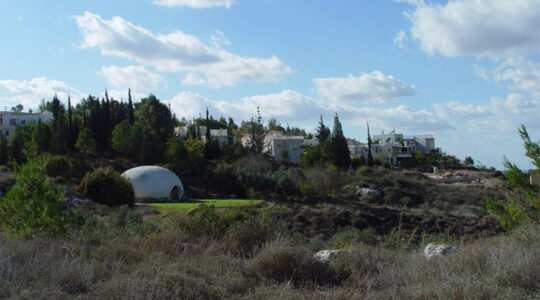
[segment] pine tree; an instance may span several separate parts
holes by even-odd
[[[322,114],[320,116],[319,127],[317,128],[317,132],[316,137],[320,143],[322,143],[328,139],[330,135],[330,131],[328,127],[324,125]]]
[[[344,169],[349,167],[351,163],[350,153],[345,136],[344,136],[341,124],[338,117],[336,112],[334,119],[334,127],[332,132],[331,143],[331,150],[332,154],[333,162],[336,166]]]

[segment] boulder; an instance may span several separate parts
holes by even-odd
[[[314,254],[314,259],[320,262],[325,263],[329,263],[347,254],[351,254],[351,251],[347,250],[322,250]]]
[[[424,250],[424,254],[427,259],[438,258],[443,257],[447,255],[456,251],[456,248],[452,246],[446,244],[438,243],[429,243],[425,248]]]
[[[381,193],[380,191],[367,188],[361,188],[357,186],[356,189],[356,196],[374,195],[379,196],[381,195]]]

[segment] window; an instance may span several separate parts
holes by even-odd
[[[9,125],[14,126],[16,125],[16,119],[10,119],[9,121]]]
[[[5,132],[5,136],[8,137],[9,135],[9,130],[6,130]]]
[[[21,120],[21,125],[25,125],[26,124],[26,120]]]

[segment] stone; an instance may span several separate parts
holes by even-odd
[[[381,194],[380,191],[367,188],[361,188],[357,186],[356,189],[356,196],[363,196],[372,194],[378,196],[382,195]]]
[[[446,244],[438,243],[429,243],[425,248],[424,250],[424,254],[427,259],[438,258],[443,257],[447,255],[456,251],[456,248],[452,246]]]
[[[347,250],[322,250],[314,254],[314,259],[320,262],[325,263],[329,263],[347,254],[351,254],[351,251]]]

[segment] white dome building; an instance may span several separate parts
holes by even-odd
[[[182,183],[176,174],[166,168],[155,166],[140,166],[128,170],[123,173],[122,176],[129,180],[132,184],[135,196],[135,200],[138,202],[159,201],[179,201],[182,197],[184,192]]]

